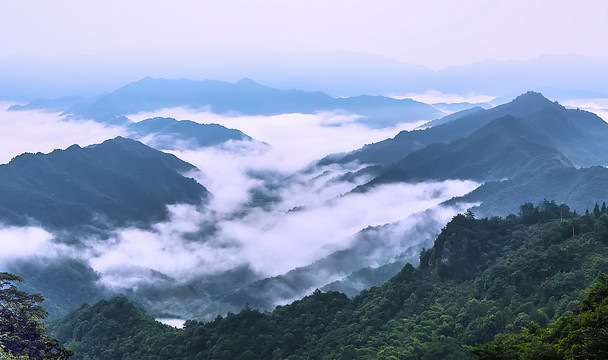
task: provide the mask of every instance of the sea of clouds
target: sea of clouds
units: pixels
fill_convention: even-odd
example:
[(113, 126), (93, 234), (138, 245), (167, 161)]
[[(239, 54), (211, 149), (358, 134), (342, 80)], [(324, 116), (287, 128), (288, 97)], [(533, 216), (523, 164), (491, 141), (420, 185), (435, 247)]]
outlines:
[[(253, 142), (232, 141), (212, 148), (187, 148), (177, 151), (167, 151), (196, 166), (201, 171), (185, 174), (195, 178), (212, 193), (211, 201), (204, 207), (180, 204), (168, 205), (169, 219), (146, 228), (118, 228), (102, 236), (86, 235), (76, 245), (63, 242), (63, 236), (35, 226), (21, 227), (5, 226), (0, 229), (3, 248), (0, 258), (0, 267), (5, 268), (11, 261), (46, 258), (78, 259), (99, 273), (102, 286), (121, 291), (155, 283), (159, 274), (173, 281), (187, 282), (202, 276), (214, 276), (246, 265), (258, 279), (284, 274), (295, 268), (308, 266), (339, 251), (353, 250), (362, 245), (360, 231), (377, 227), (373, 233), (378, 244), (372, 256), (359, 256), (360, 267), (379, 266), (394, 259), (408, 248), (414, 260), (421, 246), (429, 241), (451, 217), (465, 208), (441, 206), (441, 202), (467, 193), (480, 185), (471, 181), (448, 181), (411, 184), (404, 183), (382, 185), (364, 193), (350, 191), (371, 179), (364, 176), (346, 182), (340, 176), (361, 169), (365, 164), (319, 167), (313, 162), (331, 153), (352, 151), (366, 144), (395, 136), (399, 131), (412, 129), (420, 124), (402, 124), (393, 128), (371, 129), (353, 121), (357, 116), (342, 113), (288, 114), (273, 116), (225, 116), (179, 108), (129, 116), (134, 122), (154, 116), (167, 116), (204, 123), (216, 123), (240, 130), (254, 138)], [(0, 139), (5, 145), (0, 152), (0, 161), (5, 163), (22, 152), (49, 152), (57, 148), (65, 148), (75, 143), (85, 146), (127, 133), (124, 128), (106, 126), (92, 121), (66, 120), (56, 114), (37, 111), (4, 111), (0, 112)], [(321, 286), (349, 274), (329, 268), (318, 273), (313, 286)], [(254, 194), (264, 194), (265, 200), (256, 203)]]

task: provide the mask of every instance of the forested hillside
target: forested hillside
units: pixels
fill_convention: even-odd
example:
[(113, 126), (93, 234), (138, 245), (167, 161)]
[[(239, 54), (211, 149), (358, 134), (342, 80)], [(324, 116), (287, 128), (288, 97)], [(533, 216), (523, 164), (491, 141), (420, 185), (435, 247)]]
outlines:
[[(289, 305), (277, 307), (272, 313), (263, 313), (248, 307), (237, 314), (229, 314), (207, 323), (187, 321), (183, 329), (179, 330), (155, 322), (122, 297), (91, 306), (86, 305), (51, 326), (52, 334), (74, 350), (78, 359), (426, 359), (467, 359), (473, 357), (472, 346), (491, 342), (497, 334), (517, 334), (523, 330), (523, 335), (506, 335), (484, 348), (475, 347), (476, 356), (488, 358), (488, 351), (526, 342), (538, 327), (561, 328), (562, 333), (586, 311), (594, 311), (600, 331), (606, 331), (605, 293), (596, 289), (607, 286), (602, 279), (583, 302), (587, 288), (608, 271), (608, 214), (605, 204), (580, 217), (566, 206), (545, 201), (537, 206), (529, 203), (522, 205), (520, 214), (504, 218), (476, 219), (473, 213), (457, 215), (444, 228), (431, 249), (421, 251), (419, 268), (408, 264), (394, 277), (381, 286), (369, 289), (352, 299), (338, 292), (325, 293), (318, 291)], [(584, 339), (571, 338), (572, 347)], [(530, 356), (525, 347), (520, 349), (525, 356)], [(596, 304), (604, 304), (598, 313)]]

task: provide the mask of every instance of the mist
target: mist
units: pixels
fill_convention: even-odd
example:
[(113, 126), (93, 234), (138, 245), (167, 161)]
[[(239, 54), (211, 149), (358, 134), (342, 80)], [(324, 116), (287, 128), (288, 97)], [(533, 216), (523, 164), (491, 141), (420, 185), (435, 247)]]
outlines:
[(0, 142), (2, 146), (0, 150), (0, 164), (8, 163), (13, 157), (26, 152), (34, 153), (39, 152), (47, 153), (57, 149), (64, 149), (74, 144), (85, 146), (102, 142), (107, 139), (126, 134), (124, 128), (107, 126), (90, 120), (67, 120), (59, 116), (60, 114), (33, 110), (23, 111), (7, 111), (13, 103), (0, 103)]
[[(129, 117), (136, 121), (155, 116), (167, 116), (204, 123), (216, 123), (243, 131), (256, 141), (229, 141), (219, 146), (167, 151), (194, 165), (200, 170), (185, 175), (194, 178), (211, 192), (212, 196), (205, 206), (178, 204), (168, 205), (169, 219), (144, 228), (130, 227), (113, 229), (105, 234), (80, 236), (76, 244), (63, 241), (65, 235), (34, 227), (5, 227), (0, 230), (4, 241), (12, 244), (0, 259), (2, 268), (15, 259), (74, 259), (91, 268), (99, 277), (97, 284), (116, 293), (138, 291), (142, 300), (149, 289), (166, 289), (202, 279), (219, 279), (240, 269), (247, 269), (247, 277), (240, 280), (250, 282), (276, 276), (288, 276), (295, 269), (301, 269), (301, 288), (267, 300), (272, 304), (279, 304), (305, 294), (310, 290), (347, 277), (351, 272), (363, 267), (378, 267), (394, 260), (415, 262), (421, 247), (427, 246), (450, 218), (467, 206), (449, 207), (439, 205), (445, 200), (468, 193), (481, 184), (470, 181), (448, 181), (411, 184), (403, 183), (378, 186), (365, 193), (351, 192), (354, 188), (372, 179), (364, 175), (344, 182), (341, 175), (354, 172), (367, 165), (354, 163), (321, 167), (313, 162), (331, 153), (351, 151), (369, 143), (395, 136), (400, 130), (413, 128), (419, 124), (405, 124), (389, 129), (369, 129), (355, 122), (356, 116), (342, 113), (288, 114), (273, 116), (224, 116), (182, 109), (167, 109), (153, 114), (137, 114)], [(87, 121), (65, 121), (54, 114), (29, 112), (7, 112), (13, 121), (42, 126), (48, 140), (39, 142), (20, 126), (3, 123), (5, 129), (12, 131), (12, 141), (18, 142), (24, 151), (49, 151), (58, 147), (65, 148), (77, 139), (83, 146), (125, 133), (122, 127), (107, 127)], [(346, 252), (352, 256), (350, 264), (334, 259), (335, 255)], [(188, 313), (188, 304), (179, 312), (166, 300), (163, 311)], [(204, 317), (215, 311), (227, 311), (219, 306), (192, 316)], [(12, 158), (18, 149), (1, 155)], [(145, 300), (150, 307), (156, 307), (152, 300)]]
[[(183, 109), (166, 109), (159, 112), (131, 115), (132, 120), (137, 121), (156, 116), (169, 116), (204, 123), (216, 123), (240, 130), (258, 140), (253, 142), (230, 141), (221, 146), (170, 152), (198, 167), (202, 171), (190, 174), (213, 193), (209, 205), (205, 210), (182, 205), (170, 207), (171, 221), (156, 225), (153, 231), (134, 229), (118, 230), (110, 242), (111, 246), (96, 250), (98, 255), (91, 261), (92, 267), (103, 274), (114, 268), (113, 277), (104, 279), (114, 286), (120, 282), (115, 270), (125, 263), (161, 272), (175, 278), (185, 279), (219, 273), (245, 264), (261, 277), (278, 276), (298, 267), (306, 266), (335, 252), (350, 248), (359, 231), (366, 228), (398, 222), (414, 214), (437, 206), (443, 201), (475, 189), (479, 184), (468, 181), (450, 181), (434, 183), (384, 185), (365, 193), (349, 193), (357, 186), (371, 179), (362, 177), (349, 181), (338, 181), (340, 175), (360, 169), (364, 164), (351, 163), (346, 166), (316, 167), (310, 163), (330, 153), (349, 151), (368, 143), (391, 137), (403, 129), (412, 128), (411, 124), (392, 129), (372, 130), (353, 122), (356, 116), (337, 113), (320, 113), (312, 115), (288, 114), (273, 116), (225, 116)], [(264, 194), (262, 202), (252, 203), (254, 196)], [(453, 217), (456, 211), (445, 210)], [(170, 259), (159, 264), (157, 259)]]

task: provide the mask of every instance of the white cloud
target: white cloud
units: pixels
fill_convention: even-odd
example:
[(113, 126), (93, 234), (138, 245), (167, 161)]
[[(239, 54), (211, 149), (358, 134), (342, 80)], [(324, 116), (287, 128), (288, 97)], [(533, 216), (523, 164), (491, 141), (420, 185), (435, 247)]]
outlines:
[[(377, 226), (405, 219), (413, 214), (433, 207), (450, 198), (473, 190), (478, 184), (472, 182), (454, 181), (436, 183), (398, 184), (380, 186), (366, 193), (355, 193), (318, 203), (311, 199), (312, 205), (301, 210), (284, 213), (272, 211), (256, 211), (241, 219), (222, 223), (220, 235), (239, 243), (243, 248), (242, 252), (254, 269), (268, 275), (277, 275), (299, 266), (305, 266), (335, 251), (348, 248), (355, 234), (368, 226)], [(315, 197), (314, 193), (310, 193), (310, 197)]]
[[(433, 183), (381, 185), (365, 193), (347, 193), (370, 179), (362, 176), (351, 181), (340, 180), (340, 175), (362, 168), (361, 164), (350, 164), (346, 166), (310, 167), (305, 171), (296, 171), (329, 153), (356, 149), (367, 143), (394, 136), (400, 128), (378, 130), (370, 129), (353, 122), (352, 118), (343, 114), (323, 113), (310, 115), (292, 114), (265, 117), (259, 116), (239, 116), (227, 117), (172, 108), (159, 113), (138, 115), (139, 119), (161, 115), (207, 123), (212, 122), (238, 129), (265, 143), (231, 141), (219, 147), (171, 152), (200, 168), (202, 173), (192, 173), (214, 195), (205, 209), (187, 205), (169, 205), (170, 218), (147, 229), (133, 228), (115, 229), (108, 239), (88, 238), (78, 250), (67, 245), (58, 245), (47, 231), (31, 228), (7, 228), (13, 238), (23, 237), (20, 232), (25, 232), (28, 244), (20, 254), (16, 247), (7, 257), (26, 256), (43, 253), (48, 256), (62, 256), (79, 257), (100, 274), (103, 283), (113, 288), (136, 288), (140, 285), (165, 281), (169, 277), (183, 281), (199, 276), (214, 274), (245, 265), (265, 276), (279, 275), (299, 266), (305, 266), (336, 251), (352, 246), (358, 232), (367, 227), (397, 222), (390, 230), (382, 230), (383, 240), (373, 260), (379, 264), (411, 246), (417, 246), (444, 224), (413, 215), (434, 208), (431, 217), (447, 221), (458, 209), (436, 207), (439, 203), (454, 196), (463, 195), (479, 185), (469, 181), (449, 181)], [(123, 132), (121, 128), (107, 128), (95, 123), (61, 121), (53, 114), (25, 112), (18, 115), (30, 125), (40, 124), (39, 134), (47, 133), (56, 138), (48, 144), (36, 144), (26, 137), (26, 131), (14, 127), (15, 135), (31, 151), (45, 151), (39, 146), (68, 147), (80, 134), (83, 144)], [(251, 204), (251, 191), (262, 191), (274, 200), (264, 204)], [(332, 280), (337, 276), (328, 269), (319, 282)]]
[(266, 161), (275, 169), (283, 171), (295, 171), (313, 161), (332, 153), (352, 151), (368, 143), (380, 141), (395, 136), (400, 130), (411, 130), (425, 122), (399, 124), (393, 128), (372, 129), (353, 121), (357, 116), (348, 114), (328, 112), (323, 112), (315, 114), (284, 114), (272, 116), (224, 116), (190, 109), (178, 108), (170, 108), (152, 112), (128, 115), (129, 119), (136, 121), (158, 116), (171, 117), (181, 120), (185, 119), (204, 124), (215, 123), (230, 128), (237, 129), (259, 141), (269, 143), (275, 151), (267, 152), (257, 162)]
[(605, 121), (608, 122), (608, 99), (602, 98), (597, 98), (595, 99), (584, 99), (562, 100), (561, 103), (563, 105), (569, 107), (577, 108), (595, 113), (597, 115)]
[(437, 90), (428, 90), (423, 93), (392, 94), (388, 96), (398, 99), (403, 99), (408, 98), (428, 104), (439, 103), (459, 103), (463, 102), (476, 103), (490, 102), (496, 97), (494, 96), (474, 93), (464, 94), (466, 95), (443, 93)]
[(30, 256), (38, 254), (44, 250), (52, 239), (53, 235), (45, 230), (35, 227), (16, 227), (12, 226), (10, 227), (0, 228), (0, 239), (2, 251), (0, 253), (0, 260), (5, 260), (14, 258), (18, 258)]
[(7, 163), (14, 157), (25, 152), (35, 153), (40, 152), (47, 153), (57, 149), (64, 149), (74, 144), (82, 146), (98, 143), (110, 138), (124, 134), (124, 129), (117, 127), (108, 127), (92, 121), (67, 121), (60, 118), (58, 113), (50, 113), (39, 111), (6, 111), (11, 104), (0, 103), (0, 144), (0, 164)]
[(5, 264), (14, 260), (24, 259), (33, 257), (50, 258), (60, 257), (71, 258), (78, 256), (79, 250), (70, 246), (56, 242), (56, 238), (54, 234), (44, 229), (33, 226), (18, 227), (20, 226), (0, 226), (0, 267), (4, 266)]

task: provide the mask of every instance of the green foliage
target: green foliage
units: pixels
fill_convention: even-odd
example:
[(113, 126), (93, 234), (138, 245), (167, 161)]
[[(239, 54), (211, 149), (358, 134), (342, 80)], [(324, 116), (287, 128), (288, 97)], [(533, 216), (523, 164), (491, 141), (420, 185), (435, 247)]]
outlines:
[(587, 293), (584, 299), (573, 315), (561, 317), (545, 329), (533, 322), (520, 333), (516, 334), (499, 335), (491, 342), (473, 348), (472, 353), (480, 360), (492, 359), (496, 360), (537, 359), (603, 359), (608, 358), (608, 276), (601, 273), (596, 283)]
[[(115, 300), (80, 309), (54, 326), (54, 334), (77, 350), (80, 359), (120, 358), (126, 359), (467, 359), (471, 357), (470, 347), (480, 354), (478, 345), (492, 342), (484, 356), (488, 359), (499, 355), (506, 359), (523, 350), (530, 359), (554, 358), (566, 354), (566, 348), (576, 349), (589, 358), (601, 349), (603, 332), (595, 337), (586, 330), (604, 326), (603, 308), (595, 305), (605, 297), (605, 288), (596, 286), (585, 296), (585, 289), (594, 282), (600, 272), (608, 272), (608, 245), (601, 236), (605, 220), (588, 215), (578, 217), (565, 206), (546, 200), (537, 206), (525, 205), (525, 211), (507, 218), (475, 219), (472, 213), (456, 216), (447, 224), (430, 249), (421, 251), (419, 268), (408, 264), (396, 275), (381, 286), (365, 290), (351, 300), (341, 293), (318, 291), (289, 305), (277, 307), (272, 313), (263, 313), (247, 307), (239, 313), (217, 318), (211, 322), (188, 321), (182, 331), (159, 325), (130, 305), (117, 312), (113, 312)], [(540, 340), (556, 335), (558, 330), (569, 340), (550, 342)], [(585, 348), (576, 348), (581, 342)], [(579, 319), (573, 322), (564, 318)]]
[[(74, 313), (67, 316), (60, 324), (56, 323), (51, 324), (52, 331), (59, 339), (66, 340), (66, 345), (74, 350), (79, 358), (102, 359), (115, 359), (126, 358), (137, 359), (136, 354), (151, 349), (151, 343), (159, 341), (159, 337), (167, 333), (175, 332), (173, 328), (155, 321), (123, 297), (118, 297), (108, 301), (102, 301), (93, 306), (84, 305)], [(147, 357), (161, 359), (163, 357)]]
[(595, 227), (594, 229), (597, 236), (599, 240), (606, 244), (608, 244), (608, 214), (604, 213), (598, 218), (598, 219), (596, 223), (595, 222)]
[(69, 359), (73, 352), (64, 348), (57, 340), (45, 335), (46, 326), (40, 322), (48, 314), (39, 304), (45, 299), (39, 294), (29, 294), (18, 289), (13, 283), (22, 281), (21, 277), (0, 271), (0, 355), (10, 359)]

